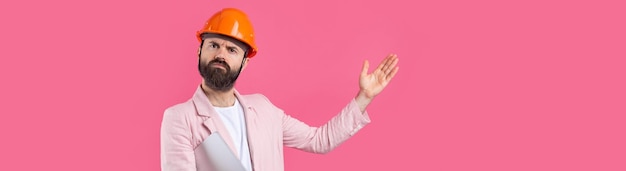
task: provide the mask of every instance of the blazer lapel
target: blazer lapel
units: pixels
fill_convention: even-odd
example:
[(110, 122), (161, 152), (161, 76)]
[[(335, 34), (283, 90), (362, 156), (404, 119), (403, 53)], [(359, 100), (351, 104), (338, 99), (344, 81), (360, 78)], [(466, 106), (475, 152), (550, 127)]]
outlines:
[(257, 118), (258, 116), (256, 111), (254, 107), (250, 104), (243, 98), (241, 96), (238, 91), (234, 90), (235, 94), (241, 105), (243, 109), (244, 113), (246, 128), (248, 143), (251, 158), (253, 167), (254, 167), (254, 162), (259, 160), (258, 159), (255, 155), (254, 156), (256, 149), (256, 145), (258, 138), (259, 137), (255, 137), (259, 135), (257, 132), (258, 130), (257, 125), (258, 127)]
[(193, 99), (198, 114), (204, 118), (203, 124), (209, 133), (220, 132), (220, 136), (226, 143), (230, 149), (237, 158), (241, 158), (240, 157), (237, 152), (230, 134), (225, 126), (222, 121), (222, 120), (215, 110), (210, 102), (202, 90), (199, 85), (195, 93)]

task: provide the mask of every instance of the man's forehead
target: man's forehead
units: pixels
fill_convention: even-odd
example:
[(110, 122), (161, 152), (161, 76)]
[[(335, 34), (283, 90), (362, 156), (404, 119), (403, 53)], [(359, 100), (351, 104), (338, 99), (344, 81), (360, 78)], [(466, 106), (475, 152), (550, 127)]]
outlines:
[(219, 43), (235, 44), (233, 43), (235, 42), (226, 39), (214, 37), (210, 37), (212, 38), (207, 38), (203, 40)]

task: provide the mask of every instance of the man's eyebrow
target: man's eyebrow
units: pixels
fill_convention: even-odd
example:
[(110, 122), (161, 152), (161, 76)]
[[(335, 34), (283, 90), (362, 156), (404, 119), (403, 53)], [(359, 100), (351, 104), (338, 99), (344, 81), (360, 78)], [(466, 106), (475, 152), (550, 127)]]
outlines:
[(230, 48), (235, 49), (239, 51), (240, 49), (236, 46), (232, 46), (226, 45), (227, 48)]

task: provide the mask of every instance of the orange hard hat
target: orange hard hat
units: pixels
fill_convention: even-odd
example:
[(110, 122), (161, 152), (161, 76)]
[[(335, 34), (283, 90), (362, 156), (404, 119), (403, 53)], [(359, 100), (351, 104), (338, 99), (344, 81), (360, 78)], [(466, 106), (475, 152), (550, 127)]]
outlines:
[(254, 33), (252, 25), (246, 14), (242, 11), (238, 9), (232, 8), (226, 8), (216, 13), (209, 19), (207, 21), (202, 29), (198, 31), (196, 35), (199, 41), (202, 42), (202, 34), (209, 33), (224, 35), (235, 39), (247, 44), (250, 48), (247, 54), (247, 58), (252, 58), (257, 52), (257, 47), (254, 41)]

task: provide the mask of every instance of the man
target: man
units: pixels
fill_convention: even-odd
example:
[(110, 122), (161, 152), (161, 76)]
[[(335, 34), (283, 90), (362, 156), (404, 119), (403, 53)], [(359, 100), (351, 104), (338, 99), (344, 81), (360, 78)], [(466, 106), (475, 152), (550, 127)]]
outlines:
[(197, 170), (194, 151), (210, 135), (217, 132), (246, 170), (265, 171), (284, 170), (283, 146), (290, 147), (313, 153), (327, 153), (345, 141), (370, 122), (366, 108), (373, 98), (382, 91), (398, 71), (396, 55), (388, 55), (373, 72), (368, 74), (368, 61), (364, 62), (359, 82), (360, 90), (341, 112), (321, 127), (312, 127), (290, 116), (274, 105), (262, 94), (240, 95), (233, 87), (237, 78), (257, 52), (252, 26), (245, 13), (237, 9), (227, 8), (214, 14), (197, 34), (200, 44), (198, 69), (203, 79), (192, 98), (186, 102), (175, 105), (165, 110), (161, 128), (161, 162), (162, 170)]

